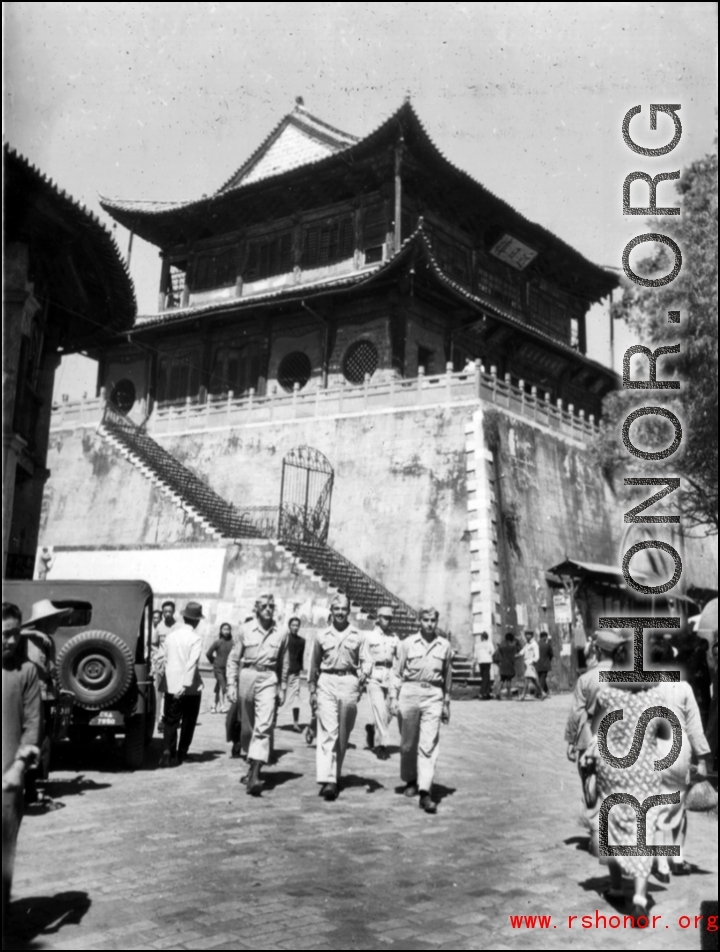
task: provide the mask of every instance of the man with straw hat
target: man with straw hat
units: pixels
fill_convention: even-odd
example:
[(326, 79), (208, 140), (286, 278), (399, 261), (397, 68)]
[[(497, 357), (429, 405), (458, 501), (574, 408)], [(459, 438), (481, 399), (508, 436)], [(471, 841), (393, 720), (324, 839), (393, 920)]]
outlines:
[[(55, 682), (55, 644), (52, 637), (57, 631), (62, 620), (72, 613), (72, 608), (58, 608), (48, 599), (42, 599), (33, 604), (30, 616), (23, 625), (21, 631), (25, 645), (25, 655), (36, 667), (40, 684), (42, 703), (42, 723), (39, 740), (41, 752), (37, 767), (27, 770), (25, 781), (25, 799), (27, 803), (33, 803), (39, 800), (37, 785), (38, 780), (47, 781), (49, 776), (51, 745), (49, 734), (51, 707), (57, 698), (57, 690)], [(46, 805), (52, 802), (47, 798)]]

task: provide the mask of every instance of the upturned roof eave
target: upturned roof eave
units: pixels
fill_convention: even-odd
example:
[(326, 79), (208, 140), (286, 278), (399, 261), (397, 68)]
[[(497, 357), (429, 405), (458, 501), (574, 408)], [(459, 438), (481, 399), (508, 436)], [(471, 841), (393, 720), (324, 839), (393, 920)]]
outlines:
[(239, 311), (298, 303), (304, 300), (314, 300), (331, 295), (344, 294), (369, 286), (390, 275), (415, 253), (420, 253), (427, 263), (434, 278), (447, 289), (482, 313), (489, 313), (492, 317), (535, 340), (540, 344), (557, 352), (576, 363), (582, 363), (615, 383), (620, 380), (611, 369), (579, 352), (569, 345), (522, 321), (499, 303), (483, 295), (478, 295), (466, 289), (445, 274), (435, 258), (422, 221), (392, 257), (369, 272), (353, 274), (305, 287), (295, 286), (252, 296), (180, 309), (142, 321), (133, 328), (132, 335), (170, 327), (174, 328), (204, 317), (214, 317)]
[[(153, 209), (138, 207), (151, 203), (126, 201), (101, 197), (100, 204), (116, 220), (153, 244), (164, 246), (145, 229), (144, 235), (141, 225), (162, 218), (167, 222), (175, 216), (180, 223), (184, 215), (211, 209), (214, 203), (230, 201), (234, 198), (289, 184), (294, 177), (300, 177), (309, 171), (326, 172), (336, 166), (340, 167), (359, 159), (386, 140), (398, 141), (400, 132), (416, 135), (421, 148), (448, 173), (462, 182), (464, 186), (477, 192), (479, 196), (496, 204), (527, 237), (527, 232), (544, 246), (542, 251), (561, 252), (588, 275), (592, 275), (599, 288), (587, 299), (598, 300), (611, 292), (618, 284), (617, 277), (590, 260), (549, 230), (527, 218), (447, 158), (431, 139), (408, 100), (401, 107), (372, 132), (347, 148), (324, 157), (250, 183), (242, 183), (230, 188), (225, 186), (210, 196), (188, 202), (172, 203), (154, 203)], [(278, 133), (280, 127), (276, 127), (271, 136)]]

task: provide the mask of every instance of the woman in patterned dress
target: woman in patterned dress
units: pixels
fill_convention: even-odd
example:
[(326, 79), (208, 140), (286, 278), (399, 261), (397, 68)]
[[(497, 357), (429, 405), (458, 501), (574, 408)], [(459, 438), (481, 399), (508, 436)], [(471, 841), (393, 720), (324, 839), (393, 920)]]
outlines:
[[(632, 795), (641, 805), (648, 797), (661, 794), (661, 774), (653, 768), (659, 758), (657, 743), (658, 730), (664, 730), (665, 722), (656, 716), (647, 724), (639, 756), (630, 767), (618, 768), (607, 762), (597, 748), (597, 739), (584, 755), (584, 761), (595, 760), (600, 804), (610, 795), (623, 793)], [(623, 717), (610, 725), (606, 738), (609, 753), (618, 758), (625, 757), (630, 751), (638, 722), (647, 709), (663, 705), (663, 697), (657, 684), (652, 682), (613, 682), (600, 684), (594, 723), (595, 735), (603, 718), (615, 711), (622, 711)], [(620, 901), (624, 896), (622, 884), (623, 875), (632, 876), (634, 881), (632, 912), (634, 916), (646, 915), (648, 878), (653, 866), (653, 856), (620, 856), (599, 859), (609, 865), (611, 884), (604, 898)], [(632, 805), (620, 803), (612, 806), (608, 815), (608, 845), (637, 845), (637, 813)], [(632, 667), (633, 642), (629, 639), (618, 646), (613, 655), (613, 670), (629, 671)], [(650, 809), (647, 814), (646, 844), (654, 844), (657, 809)]]

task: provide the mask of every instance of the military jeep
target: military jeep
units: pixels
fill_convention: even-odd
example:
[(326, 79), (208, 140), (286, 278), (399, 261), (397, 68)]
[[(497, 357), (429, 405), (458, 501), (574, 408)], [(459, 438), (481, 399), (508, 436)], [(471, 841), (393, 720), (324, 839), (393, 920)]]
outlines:
[(154, 730), (156, 709), (156, 697), (150, 669), (150, 648), (153, 595), (151, 587), (144, 581), (48, 581), (9, 581), (4, 583), (4, 598), (18, 605), (25, 620), (30, 618), (33, 603), (48, 598), (57, 608), (70, 608), (71, 612), (60, 619), (60, 626), (53, 636), (55, 700), (48, 703), (50, 721), (47, 732), (54, 740), (65, 739), (74, 744), (86, 744), (100, 733), (109, 736), (124, 735), (125, 764), (132, 769), (141, 767)]

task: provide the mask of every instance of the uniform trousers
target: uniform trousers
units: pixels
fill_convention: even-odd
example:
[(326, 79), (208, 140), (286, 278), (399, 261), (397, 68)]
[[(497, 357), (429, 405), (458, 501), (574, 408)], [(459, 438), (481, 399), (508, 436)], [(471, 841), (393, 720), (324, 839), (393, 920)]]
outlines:
[(322, 784), (329, 783), (338, 783), (350, 735), (355, 724), (359, 694), (359, 684), (357, 676), (353, 674), (343, 676), (329, 673), (320, 673), (317, 686), (317, 782)]
[(240, 671), (238, 687), (238, 696), (240, 707), (241, 733), (241, 751), (248, 759), (266, 763), (270, 762), (272, 736), (275, 718), (278, 681), (275, 671), (258, 671), (251, 668), (244, 668)]
[(291, 708), (300, 708), (300, 674), (299, 672), (295, 674), (289, 674), (288, 679), (285, 705)]
[(368, 695), (372, 711), (375, 729), (375, 745), (382, 747), (387, 746), (389, 739), (389, 731), (390, 717), (388, 695), (388, 687), (375, 680), (370, 680), (367, 685)]
[(443, 700), (443, 692), (441, 687), (423, 687), (417, 682), (404, 682), (400, 691), (398, 703), (398, 715), (401, 737), (401, 779), (406, 783), (416, 782), (420, 790), (430, 793), (439, 749), (439, 739)]

